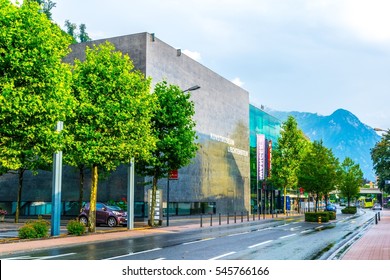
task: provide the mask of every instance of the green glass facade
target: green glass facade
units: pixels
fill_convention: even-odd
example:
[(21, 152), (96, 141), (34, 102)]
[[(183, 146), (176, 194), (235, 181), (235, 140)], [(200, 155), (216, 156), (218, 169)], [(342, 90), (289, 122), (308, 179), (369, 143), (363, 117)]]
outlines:
[[(278, 138), (280, 134), (281, 125), (281, 121), (253, 105), (249, 105), (249, 115), (250, 119), (249, 123), (250, 129), (250, 170), (251, 208), (252, 211), (257, 212), (257, 205), (259, 205), (261, 198), (261, 191), (257, 186), (263, 183), (259, 181), (258, 176), (257, 151), (257, 135), (263, 134), (267, 142), (272, 141), (272, 148), (274, 148), (277, 142)], [(269, 170), (265, 170), (265, 173), (268, 174)], [(265, 169), (269, 169), (266, 166)]]

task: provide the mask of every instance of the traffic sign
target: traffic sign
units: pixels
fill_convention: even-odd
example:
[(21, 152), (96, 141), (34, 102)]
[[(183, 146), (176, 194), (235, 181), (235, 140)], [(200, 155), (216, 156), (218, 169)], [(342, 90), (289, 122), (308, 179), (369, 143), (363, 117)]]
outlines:
[(178, 180), (178, 171), (177, 169), (175, 170), (171, 170), (169, 173), (169, 180)]

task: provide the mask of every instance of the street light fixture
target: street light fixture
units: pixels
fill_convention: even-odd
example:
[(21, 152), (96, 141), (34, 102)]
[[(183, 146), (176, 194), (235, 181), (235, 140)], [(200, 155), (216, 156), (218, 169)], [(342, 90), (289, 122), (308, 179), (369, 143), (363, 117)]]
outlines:
[(184, 92), (194, 91), (200, 89), (200, 86), (198, 85), (194, 85), (196, 86), (193, 86), (183, 91)]

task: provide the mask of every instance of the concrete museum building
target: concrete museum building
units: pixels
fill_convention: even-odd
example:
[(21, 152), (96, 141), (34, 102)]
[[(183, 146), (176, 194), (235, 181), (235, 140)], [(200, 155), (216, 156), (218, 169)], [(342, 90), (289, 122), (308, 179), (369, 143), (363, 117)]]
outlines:
[[(199, 146), (197, 154), (190, 165), (178, 170), (178, 180), (170, 180), (170, 197), (169, 212), (176, 215), (206, 213), (230, 213), (251, 210), (250, 163), (249, 93), (243, 89), (182, 53), (180, 49), (176, 49), (160, 40), (154, 34), (140, 33), (136, 34), (71, 45), (72, 53), (66, 58), (66, 62), (72, 63), (75, 58), (83, 60), (86, 46), (95, 45), (108, 41), (114, 44), (118, 50), (129, 55), (136, 69), (140, 70), (147, 77), (151, 77), (153, 85), (164, 80), (171, 84), (177, 85), (184, 90), (197, 85), (199, 89), (191, 92), (191, 98), (195, 106), (195, 119)], [(23, 205), (21, 215), (51, 214), (51, 187), (52, 173), (43, 171), (35, 176), (29, 173), (25, 177), (22, 197)], [(99, 181), (97, 201), (105, 202), (109, 200), (119, 201), (126, 198), (127, 186), (127, 167), (121, 166), (107, 178)], [(63, 215), (75, 215), (78, 208), (73, 206), (79, 197), (79, 170), (69, 167), (64, 167), (62, 183)], [(0, 205), (14, 212), (18, 184), (16, 175), (8, 174), (0, 176)], [(147, 214), (147, 186), (141, 183), (146, 179), (137, 176), (135, 192), (135, 215), (144, 218)], [(89, 201), (90, 183), (90, 176), (88, 172), (85, 181), (84, 201)], [(158, 181), (163, 193), (163, 198), (166, 202), (166, 193), (167, 179)]]

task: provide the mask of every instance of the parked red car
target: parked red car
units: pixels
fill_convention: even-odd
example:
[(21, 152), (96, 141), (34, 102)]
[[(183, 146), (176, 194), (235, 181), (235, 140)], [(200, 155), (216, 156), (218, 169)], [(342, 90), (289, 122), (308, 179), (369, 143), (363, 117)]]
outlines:
[[(105, 224), (111, 227), (119, 225), (127, 226), (127, 212), (123, 210), (119, 207), (114, 205), (108, 205), (103, 203), (97, 202), (96, 205), (96, 225)], [(82, 210), (78, 217), (80, 222), (88, 226), (89, 204), (90, 203), (86, 203), (82, 209)]]

